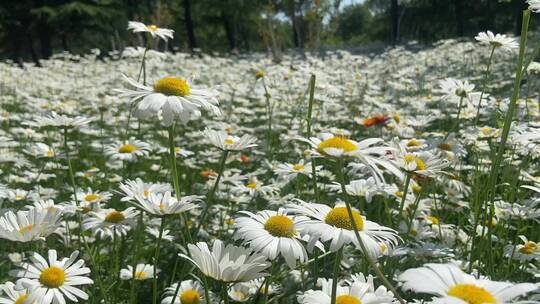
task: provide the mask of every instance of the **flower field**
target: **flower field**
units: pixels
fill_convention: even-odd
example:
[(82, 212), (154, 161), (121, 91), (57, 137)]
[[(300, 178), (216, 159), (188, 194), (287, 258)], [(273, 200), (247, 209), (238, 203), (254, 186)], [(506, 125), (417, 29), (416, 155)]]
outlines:
[[(540, 183), (540, 63), (534, 61), (540, 48), (539, 37), (527, 30), (532, 11), (524, 11), (521, 38), (484, 32), (464, 40), (444, 40), (430, 46), (410, 44), (373, 53), (328, 52), (324, 55), (287, 53), (278, 64), (265, 54), (201, 55), (162, 53), (151, 47), (131, 47), (103, 58), (96, 50), (84, 56), (62, 53), (42, 62), (43, 67), (19, 67), (10, 62), (1, 63), (0, 248), (0, 303), (159, 303), (163, 304), (236, 303), (364, 304), (381, 303), (540, 303)], [(129, 30), (147, 36), (149, 42), (161, 43), (175, 34), (170, 30), (130, 21)]]

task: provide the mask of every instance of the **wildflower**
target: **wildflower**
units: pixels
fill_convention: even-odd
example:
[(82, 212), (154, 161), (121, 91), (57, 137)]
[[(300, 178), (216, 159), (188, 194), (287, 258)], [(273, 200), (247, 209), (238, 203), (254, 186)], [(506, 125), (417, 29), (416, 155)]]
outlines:
[(241, 137), (232, 136), (223, 131), (216, 131), (207, 129), (203, 132), (203, 136), (214, 146), (224, 151), (240, 151), (249, 148), (257, 146), (255, 143), (257, 139), (250, 135), (244, 135)]
[(66, 303), (65, 297), (72, 301), (77, 302), (77, 298), (87, 300), (89, 295), (78, 287), (82, 285), (90, 285), (94, 282), (86, 276), (90, 274), (90, 269), (84, 266), (84, 259), (77, 260), (79, 252), (75, 251), (71, 254), (69, 258), (58, 259), (56, 250), (52, 249), (48, 251), (48, 260), (34, 252), (30, 257), (30, 263), (25, 262), (21, 263), (21, 269), (11, 271), (10, 274), (20, 278), (16, 283), (29, 290), (31, 294), (35, 295), (37, 299), (37, 303), (43, 304), (58, 303)]
[(141, 32), (145, 32), (148, 33), (154, 38), (158, 37), (166, 41), (170, 38), (171, 39), (173, 39), (173, 36), (174, 30), (164, 28), (160, 28), (155, 25), (151, 24), (152, 25), (146, 25), (143, 23), (135, 21), (129, 21), (128, 24), (128, 30), (130, 30), (135, 33)]
[(490, 31), (481, 32), (474, 38), (482, 44), (488, 45), (494, 48), (499, 48), (505, 51), (511, 52), (515, 50), (519, 47), (519, 43), (513, 38), (507, 36), (503, 34), (495, 34)]
[(219, 281), (228, 282), (243, 282), (268, 275), (262, 271), (271, 266), (265, 256), (244, 248), (232, 245), (225, 246), (221, 240), (215, 240), (211, 250), (206, 243), (202, 242), (195, 244), (188, 244), (189, 253), (191, 257), (181, 254), (180, 256), (192, 262), (205, 275)]
[[(132, 280), (130, 279), (139, 280), (143, 280), (152, 279), (153, 277), (154, 270), (154, 266), (150, 264), (137, 264), (135, 268), (135, 272), (133, 272), (133, 266), (129, 265), (125, 269), (121, 269), (120, 272), (120, 278), (123, 280)], [(160, 272), (159, 268), (156, 272), (158, 273)]]

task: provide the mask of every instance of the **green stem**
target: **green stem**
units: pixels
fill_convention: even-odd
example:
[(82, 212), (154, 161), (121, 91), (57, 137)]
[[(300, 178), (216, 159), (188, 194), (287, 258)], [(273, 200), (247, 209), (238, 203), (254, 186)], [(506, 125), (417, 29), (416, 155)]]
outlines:
[[(489, 201), (485, 201), (487, 205), (489, 202), (488, 233), (489, 250), (491, 251), (492, 244), (491, 239), (492, 225), (491, 225), (495, 210), (494, 202), (495, 198), (495, 187), (499, 175), (500, 167), (504, 154), (509, 133), (513, 118), (514, 112), (520, 92), (520, 86), (523, 74), (523, 65), (526, 46), (530, 14), (529, 10), (523, 10), (522, 29), (520, 40), (520, 46), (518, 59), (518, 63), (516, 69), (516, 75), (512, 94), (506, 115), (500, 142), (498, 149), (498, 152), (492, 165), (488, 185)], [(492, 260), (490, 259), (489, 263), (492, 274), (494, 272)]]
[(161, 218), (161, 222), (160, 227), (158, 238), (154, 255), (154, 259), (153, 280), (153, 304), (157, 304), (158, 295), (157, 286), (157, 271), (159, 256), (160, 251), (161, 247), (161, 242), (166, 219), (166, 216), (165, 216)]
[(384, 285), (391, 291), (401, 304), (407, 304), (401, 297), (398, 293), (396, 288), (392, 284), (386, 277), (382, 271), (377, 265), (375, 261), (371, 256), (366, 246), (359, 233), (355, 220), (354, 221), (352, 210), (346, 190), (345, 186), (344, 169), (344, 162), (341, 158), (337, 163), (337, 174), (340, 181), (342, 192), (351, 224), (355, 235), (357, 240), (366, 259)]
[(343, 251), (343, 245), (336, 253), (334, 264), (333, 272), (332, 287), (331, 304), (336, 304), (337, 296), (337, 285), (340, 267)]
[(263, 77), (262, 82), (265, 93), (265, 105), (267, 113), (267, 150), (268, 156), (271, 161), (272, 157), (272, 142), (271, 144), (272, 138), (271, 140), (272, 134), (272, 109), (270, 101), (271, 96), (268, 91), (265, 82)]
[(476, 116), (475, 121), (475, 126), (477, 125), (479, 118), (482, 100), (485, 92), (490, 71), (492, 60), (496, 48), (494, 45), (491, 50), (483, 80), (481, 93), (480, 96), (478, 103)]
[(405, 205), (406, 198), (408, 191), (411, 179), (411, 174), (407, 173), (406, 172), (406, 177), (403, 189), (402, 191), (402, 195), (400, 204), (399, 209), (399, 216), (401, 216)]
[(228, 291), (228, 284), (224, 282), (222, 284), (222, 299), (225, 304), (229, 304)]
[(210, 192), (208, 193), (206, 206), (201, 215), (201, 220), (200, 220), (196, 230), (198, 232), (200, 229), (204, 220), (205, 220), (214, 198), (215, 194), (217, 190), (225, 168), (226, 162), (229, 152), (228, 150), (224, 150), (221, 157), (218, 170), (218, 175)]
[[(312, 113), (313, 109), (314, 97), (315, 85), (316, 77), (313, 73), (310, 78), (309, 93), (309, 102), (308, 106), (307, 125), (307, 135), (308, 140), (311, 136), (312, 130)], [(316, 163), (315, 158), (312, 158), (312, 181), (314, 192), (315, 198), (315, 202), (319, 202), (319, 196), (318, 191), (317, 180)]]

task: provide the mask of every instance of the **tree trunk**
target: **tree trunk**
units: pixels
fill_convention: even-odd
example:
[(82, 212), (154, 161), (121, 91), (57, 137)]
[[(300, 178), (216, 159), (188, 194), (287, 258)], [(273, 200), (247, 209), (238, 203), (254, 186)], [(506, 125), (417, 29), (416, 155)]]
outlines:
[(399, 40), (399, 7), (398, 0), (391, 0), (391, 12), (392, 32), (392, 43), (395, 45)]
[(454, 0), (455, 9), (456, 23), (456, 34), (459, 38), (460, 37), (464, 35), (464, 5), (463, 0)]
[(235, 49), (236, 47), (236, 41), (235, 37), (234, 32), (229, 21), (229, 19), (223, 11), (221, 13), (221, 19), (225, 32), (229, 47), (231, 51)]
[(41, 67), (41, 62), (40, 64), (39, 58), (35, 50), (34, 46), (34, 42), (31, 34), (27, 32), (26, 35), (28, 44), (28, 48), (30, 52), (32, 59), (36, 66)]
[(192, 50), (196, 48), (197, 48), (197, 44), (195, 35), (191, 11), (191, 0), (183, 0), (184, 14), (185, 25), (187, 33), (188, 38), (189, 48)]

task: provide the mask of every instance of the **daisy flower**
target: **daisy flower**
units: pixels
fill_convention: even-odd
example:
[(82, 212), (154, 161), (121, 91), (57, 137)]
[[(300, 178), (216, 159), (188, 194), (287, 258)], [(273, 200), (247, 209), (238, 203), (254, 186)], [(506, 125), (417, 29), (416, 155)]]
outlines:
[(43, 117), (40, 117), (29, 123), (29, 125), (39, 127), (45, 127), (49, 126), (56, 127), (64, 129), (65, 128), (71, 129), (72, 128), (78, 128), (82, 126), (86, 125), (91, 122), (91, 119), (86, 118), (81, 116), (71, 117), (64, 115), (58, 114), (55, 112), (51, 112), (51, 114)]
[(446, 173), (442, 170), (446, 168), (451, 165), (446, 159), (427, 151), (421, 152), (404, 153), (403, 155), (396, 155), (396, 162), (399, 167), (406, 173), (432, 177), (442, 173)]
[(105, 148), (105, 154), (114, 160), (129, 161), (133, 161), (140, 157), (148, 156), (151, 149), (150, 144), (134, 139), (117, 144), (112, 145)]
[(243, 282), (268, 275), (263, 271), (271, 266), (264, 255), (252, 252), (251, 250), (232, 245), (225, 246), (221, 240), (214, 240), (211, 251), (206, 243), (202, 242), (195, 244), (188, 244), (188, 249), (191, 257), (181, 254), (178, 255), (189, 260), (205, 275), (219, 281), (228, 282)]
[(151, 193), (146, 197), (143, 195), (136, 195), (133, 204), (138, 207), (149, 213), (154, 215), (161, 216), (173, 214), (179, 214), (193, 209), (199, 206), (193, 203), (201, 199), (197, 196), (183, 196), (179, 202), (174, 196), (173, 197), (170, 191), (166, 191), (165, 193)]
[(523, 261), (530, 261), (535, 259), (540, 260), (540, 244), (533, 241), (528, 240), (525, 236), (521, 235), (519, 237), (524, 243), (515, 246), (511, 245), (506, 246), (504, 249), (505, 256), (509, 257), (516, 260)]
[(146, 25), (143, 23), (135, 21), (129, 21), (128, 24), (128, 28), (126, 29), (130, 30), (135, 33), (144, 32), (148, 33), (154, 38), (158, 37), (166, 41), (169, 39), (173, 39), (173, 36), (174, 30), (171, 29), (161, 28), (155, 25)]
[(46, 144), (42, 143), (35, 143), (31, 148), (26, 151), (26, 153), (38, 158), (51, 158), (55, 157), (56, 153), (52, 147)]
[[(89, 187), (86, 191), (82, 191), (82, 190), (77, 191), (77, 199), (82, 202), (90, 204), (97, 204), (108, 201), (112, 196), (111, 192), (106, 192), (94, 191), (90, 188)], [(72, 198), (75, 199), (74, 195)]]
[(377, 194), (381, 193), (382, 191), (378, 186), (372, 176), (367, 179), (353, 180), (347, 185), (345, 187), (347, 194), (352, 195), (350, 196), (364, 197), (369, 204), (372, 200), (372, 197)]
[(529, 10), (530, 10), (537, 13), (540, 12), (540, 0), (527, 0), (527, 4), (529, 5)]
[[(365, 277), (361, 274), (352, 276), (351, 280), (337, 285), (335, 303), (340, 304), (372, 304), (395, 303), (395, 299), (392, 293), (388, 291), (382, 285), (375, 290), (373, 282), (373, 277), (370, 275), (366, 281)], [(298, 302), (301, 304), (328, 304), (332, 303), (332, 280), (320, 279), (321, 290), (308, 290), (303, 294), (298, 296)]]
[(131, 102), (137, 102), (136, 110), (134, 115), (139, 118), (144, 119), (154, 115), (156, 116), (161, 115), (161, 121), (164, 126), (171, 126), (177, 118), (184, 123), (189, 122), (192, 118), (200, 116), (200, 108), (211, 112), (216, 115), (222, 114), (217, 106), (218, 102), (217, 97), (219, 93), (215, 90), (211, 89), (196, 88), (192, 87), (186, 79), (177, 77), (165, 77), (160, 79), (154, 83), (153, 87), (143, 85), (128, 77), (123, 74), (124, 79), (136, 90), (117, 90), (122, 97), (129, 97)]
[(350, 157), (366, 166), (372, 174), (375, 179), (378, 183), (384, 181), (383, 172), (379, 166), (398, 176), (402, 173), (385, 157), (393, 148), (381, 145), (384, 139), (378, 138), (370, 138), (357, 142), (340, 135), (335, 135), (328, 133), (323, 133), (320, 138), (313, 137), (308, 139), (299, 138), (304, 141), (310, 144), (312, 148), (309, 153), (317, 157), (322, 157), (339, 158)]
[(464, 81), (452, 78), (445, 78), (447, 79), (440, 80), (438, 84), (439, 88), (439, 92), (443, 94), (442, 99), (457, 100), (462, 98), (472, 100), (472, 96), (475, 87), (474, 84), (470, 84), (467, 80)]
[(89, 268), (84, 267), (84, 260), (81, 259), (77, 260), (79, 252), (76, 251), (71, 254), (69, 258), (58, 259), (56, 250), (48, 250), (48, 261), (39, 254), (34, 252), (30, 257), (30, 263), (25, 262), (21, 263), (21, 269), (11, 271), (10, 274), (21, 279), (16, 282), (31, 291), (29, 292), (38, 298), (37, 303), (43, 304), (58, 303), (66, 303), (65, 297), (74, 302), (78, 302), (77, 298), (87, 300), (89, 295), (77, 286), (94, 284), (88, 276), (91, 272)]
[(499, 282), (486, 279), (478, 279), (471, 275), (465, 273), (454, 264), (426, 264), (422, 267), (418, 268), (409, 269), (402, 273), (398, 278), (403, 284), (402, 288), (406, 290), (411, 290), (418, 293), (423, 293), (430, 294), (435, 296), (434, 300), (440, 303), (468, 303), (472, 304), (499, 303), (510, 303), (512, 299), (526, 294), (538, 288), (535, 284), (526, 283), (516, 284), (508, 282)]
[[(208, 303), (204, 297), (204, 290), (200, 283), (196, 281), (190, 280), (185, 280), (180, 283), (180, 286), (176, 283), (165, 289), (165, 296), (160, 303), (164, 304), (204, 304)], [(173, 297), (176, 293), (176, 297), (173, 301)]]
[(130, 207), (122, 211), (118, 211), (114, 209), (104, 209), (89, 213), (89, 217), (84, 220), (83, 225), (85, 230), (92, 230), (93, 234), (98, 235), (102, 238), (105, 237), (109, 237), (113, 238), (115, 234), (118, 236), (122, 236), (127, 235), (127, 233), (135, 223), (135, 218), (138, 214), (134, 207)]
[(482, 44), (490, 46), (494, 48), (500, 48), (505, 51), (511, 52), (515, 50), (519, 47), (519, 43), (513, 38), (503, 34), (495, 34), (489, 30), (485, 32), (481, 32), (474, 38)]
[(277, 211), (265, 210), (253, 214), (247, 211), (240, 211), (247, 217), (240, 217), (235, 219), (236, 229), (235, 235), (237, 239), (241, 239), (255, 251), (264, 255), (270, 260), (275, 260), (279, 255), (283, 256), (287, 264), (291, 268), (295, 268), (297, 259), (300, 263), (304, 263), (308, 257), (307, 253), (296, 230), (297, 217), (289, 216), (283, 209)]
[(257, 146), (256, 141), (256, 137), (246, 134), (241, 137), (232, 136), (223, 131), (215, 131), (210, 129), (206, 129), (202, 134), (212, 145), (224, 151), (240, 151), (249, 148)]
[(4, 295), (0, 299), (0, 304), (18, 304), (35, 303), (35, 295), (29, 294), (27, 290), (20, 290), (16, 288), (16, 285), (11, 282), (7, 282), (0, 285), (0, 295)]
[[(128, 267), (120, 270), (120, 278), (123, 280), (129, 280), (134, 278), (136, 280), (143, 280), (152, 279), (153, 277), (154, 270), (154, 266), (150, 264), (137, 264), (135, 268), (135, 272), (133, 271), (133, 267), (130, 265), (126, 266)], [(157, 273), (161, 272), (158, 268)], [(133, 275), (134, 272), (134, 277)]]
[[(280, 177), (288, 181), (295, 179), (299, 174), (304, 175), (311, 178), (312, 170), (312, 163), (304, 163), (304, 160), (302, 160), (296, 164), (286, 163), (278, 164), (274, 170), (275, 173)], [(317, 170), (323, 167), (321, 166), (317, 166)]]
[(28, 242), (36, 240), (43, 240), (57, 229), (60, 225), (62, 213), (60, 209), (44, 209), (31, 207), (26, 211), (21, 210), (16, 212), (8, 211), (0, 217), (0, 239), (7, 239), (13, 241), (24, 242)]
[[(293, 213), (304, 216), (298, 219), (296, 225), (303, 236), (309, 236), (308, 250), (311, 250), (318, 240), (324, 242), (331, 241), (330, 246), (330, 251), (335, 252), (344, 245), (352, 243), (358, 248), (361, 247), (356, 237), (352, 227), (352, 223), (349, 217), (347, 209), (344, 204), (338, 204), (333, 208), (323, 204), (309, 203), (298, 201), (298, 203), (288, 205), (288, 210)], [(372, 257), (380, 256), (384, 252), (390, 247), (392, 248), (396, 246), (400, 240), (396, 231), (390, 228), (382, 226), (374, 222), (369, 221), (360, 214), (358, 210), (352, 209), (353, 220), (366, 247)]]
[(120, 185), (119, 188), (124, 192), (125, 196), (120, 201), (129, 201), (134, 200), (138, 197), (147, 198), (152, 193), (156, 194), (159, 193), (164, 193), (168, 191), (172, 191), (171, 185), (167, 183), (148, 183), (144, 182), (139, 178), (133, 180), (128, 180)]

